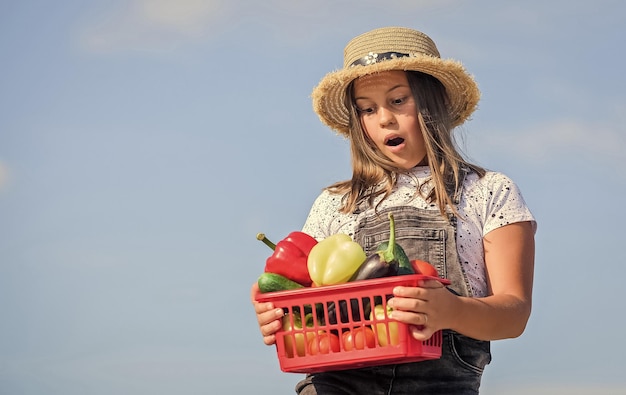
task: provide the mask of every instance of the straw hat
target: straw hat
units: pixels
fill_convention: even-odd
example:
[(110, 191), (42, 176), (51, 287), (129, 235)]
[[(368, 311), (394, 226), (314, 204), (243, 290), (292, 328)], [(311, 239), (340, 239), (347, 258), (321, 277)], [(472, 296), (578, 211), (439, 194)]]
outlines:
[(472, 76), (468, 73), (460, 62), (449, 59), (441, 59), (435, 44), (428, 36), (421, 32), (412, 29), (399, 27), (387, 27), (373, 30), (353, 38), (344, 49), (344, 65), (343, 69), (328, 73), (312, 91), (313, 109), (324, 123), (345, 137), (349, 136), (349, 113), (344, 104), (347, 85), (358, 77), (378, 72), (394, 70), (411, 70), (423, 72), (437, 78), (444, 86), (450, 101), (450, 115), (454, 127), (462, 124), (476, 108), (480, 97), (480, 92)]

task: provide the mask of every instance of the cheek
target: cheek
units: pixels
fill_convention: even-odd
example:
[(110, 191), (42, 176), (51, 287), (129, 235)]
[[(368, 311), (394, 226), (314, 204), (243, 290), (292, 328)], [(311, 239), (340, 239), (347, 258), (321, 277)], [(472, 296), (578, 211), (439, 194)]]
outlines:
[(412, 134), (417, 141), (424, 141), (423, 135), (418, 121), (417, 119), (411, 119), (407, 124), (412, 131)]
[(372, 122), (367, 120), (361, 117), (360, 121), (361, 127), (363, 130), (366, 136), (371, 141), (375, 142), (375, 136), (371, 131), (375, 130), (375, 129)]
[(364, 137), (367, 144), (372, 148), (379, 148), (377, 149), (381, 150), (384, 148), (384, 144), (379, 140), (381, 139), (376, 139), (376, 136), (369, 132), (367, 128), (363, 126), (364, 133)]

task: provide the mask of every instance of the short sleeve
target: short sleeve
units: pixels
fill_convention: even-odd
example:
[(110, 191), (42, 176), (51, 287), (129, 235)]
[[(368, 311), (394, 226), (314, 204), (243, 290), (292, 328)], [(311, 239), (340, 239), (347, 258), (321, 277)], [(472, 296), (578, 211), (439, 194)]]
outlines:
[(333, 219), (337, 217), (339, 213), (339, 209), (341, 202), (341, 197), (330, 193), (325, 189), (315, 200), (310, 210), (304, 225), (302, 231), (310, 235), (319, 241), (333, 234), (331, 227)]
[(485, 176), (482, 194), (485, 199), (485, 207), (483, 232), (483, 236), (493, 230), (506, 225), (514, 223), (528, 221), (532, 222), (534, 231), (536, 228), (536, 220), (526, 203), (518, 186), (508, 177), (502, 173), (490, 172)]

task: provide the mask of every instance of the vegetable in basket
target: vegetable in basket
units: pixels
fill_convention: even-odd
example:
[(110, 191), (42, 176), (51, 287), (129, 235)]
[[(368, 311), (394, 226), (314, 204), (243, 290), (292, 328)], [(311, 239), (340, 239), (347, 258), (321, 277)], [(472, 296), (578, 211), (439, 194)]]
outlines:
[(439, 277), (438, 271), (437, 270), (433, 265), (428, 262), (421, 260), (413, 260), (411, 261), (410, 261), (413, 268), (416, 273), (423, 274), (423, 275), (435, 277)]
[(340, 352), (340, 340), (339, 336), (333, 333), (326, 332), (320, 331), (308, 341), (308, 350), (311, 355), (323, 354), (327, 354), (332, 351), (333, 352)]
[(338, 284), (347, 282), (361, 264), (367, 257), (361, 246), (355, 242), (346, 234), (336, 234), (326, 238), (315, 245), (309, 252), (307, 265), (310, 277), (316, 286), (320, 286)]
[(312, 248), (317, 244), (317, 240), (304, 232), (294, 231), (282, 240), (275, 244), (268, 240), (263, 233), (257, 234), (257, 239), (261, 241), (269, 247), (273, 249), (274, 253), (266, 260), (265, 271), (266, 272), (279, 274), (306, 287), (311, 286), (311, 279), (307, 265), (308, 256)]
[[(398, 262), (398, 270), (397, 274), (400, 275), (413, 274), (417, 273), (403, 248), (397, 243), (395, 243), (395, 254), (397, 258)], [(389, 248), (389, 241), (381, 243), (378, 247), (378, 250), (385, 250)], [(394, 231), (395, 234), (395, 228)]]
[(259, 287), (259, 291), (262, 293), (279, 291), (304, 288), (304, 286), (281, 275), (276, 273), (264, 272), (258, 277), (257, 283)]
[(350, 351), (354, 349), (358, 350), (362, 350), (366, 348), (372, 348), (376, 347), (376, 341), (374, 333), (372, 329), (367, 326), (362, 327), (356, 327), (347, 331), (343, 332), (342, 337), (342, 341), (343, 347), (345, 351)]
[(282, 318), (283, 330), (287, 332), (293, 332), (284, 336), (285, 351), (288, 358), (293, 358), (295, 354), (301, 357), (305, 356), (307, 344), (315, 337), (314, 331), (304, 331), (300, 332), (304, 326), (309, 327), (313, 327), (313, 322), (312, 313), (306, 314), (304, 318), (305, 322), (303, 327), (302, 319), (299, 312), (294, 312), (294, 314), (287, 314)]
[[(359, 322), (369, 315), (370, 307), (370, 303), (369, 298), (362, 298), (360, 303), (358, 298), (351, 298), (349, 303), (345, 300), (339, 300), (339, 314), (341, 323), (355, 322)], [(324, 322), (334, 325), (338, 323), (337, 318), (337, 310), (335, 302), (328, 302), (328, 319)], [(324, 317), (323, 305), (318, 305), (318, 316)]]
[(393, 276), (398, 274), (399, 266), (399, 258), (407, 262), (402, 264), (411, 267), (406, 255), (395, 242), (395, 221), (392, 213), (388, 214), (390, 225), (390, 236), (388, 242), (381, 243), (375, 252), (367, 257), (349, 280), (353, 281)]
[(378, 304), (374, 308), (370, 314), (370, 320), (378, 321), (375, 326), (376, 330), (375, 330), (378, 342), (381, 347), (384, 347), (388, 345), (392, 345), (394, 346), (399, 344), (398, 323), (389, 318), (392, 308), (387, 305), (385, 309), (384, 305)]

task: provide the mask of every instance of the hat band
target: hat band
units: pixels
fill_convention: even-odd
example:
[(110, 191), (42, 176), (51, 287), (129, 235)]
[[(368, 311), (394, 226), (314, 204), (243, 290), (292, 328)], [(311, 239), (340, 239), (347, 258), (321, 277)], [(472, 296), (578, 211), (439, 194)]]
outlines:
[(377, 53), (369, 52), (367, 55), (353, 62), (349, 67), (353, 67), (359, 65), (365, 66), (377, 63), (382, 61), (389, 60), (402, 57), (408, 57), (411, 55), (406, 53), (392, 52)]

